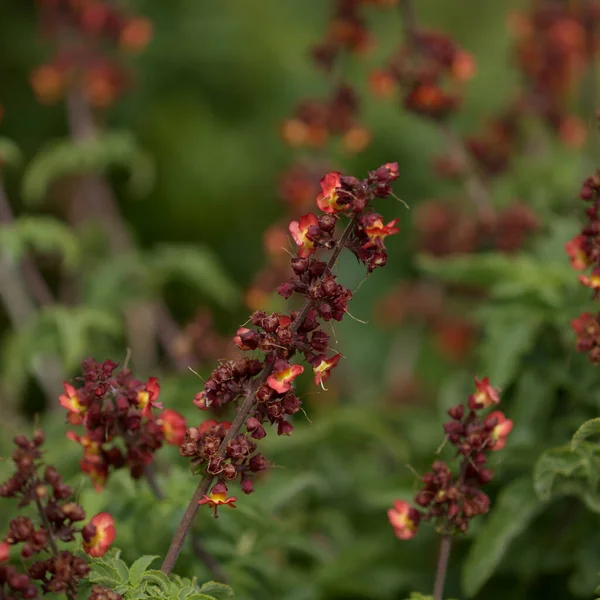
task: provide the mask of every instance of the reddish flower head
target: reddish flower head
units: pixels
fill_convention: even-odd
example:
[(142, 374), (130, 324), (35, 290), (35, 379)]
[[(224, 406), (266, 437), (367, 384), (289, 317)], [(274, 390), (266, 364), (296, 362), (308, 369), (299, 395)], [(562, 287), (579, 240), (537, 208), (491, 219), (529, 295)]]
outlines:
[(84, 534), (83, 549), (86, 553), (95, 558), (102, 556), (107, 552), (115, 538), (116, 532), (114, 525), (114, 520), (110, 514), (104, 512), (96, 515), (91, 519), (89, 524), (84, 529)]
[(293, 380), (304, 371), (304, 367), (296, 364), (291, 365), (287, 362), (279, 359), (275, 364), (274, 372), (267, 378), (267, 383), (269, 387), (279, 393), (285, 393), (290, 390)]
[(600, 269), (594, 269), (590, 276), (580, 275), (578, 279), (584, 285), (594, 290), (600, 290)]
[(387, 511), (389, 521), (394, 529), (396, 535), (399, 539), (406, 540), (411, 539), (417, 532), (420, 520), (420, 513), (408, 503), (404, 501), (396, 500), (393, 508)]
[(172, 409), (167, 409), (162, 412), (157, 420), (157, 424), (162, 427), (166, 442), (171, 445), (180, 446), (183, 442), (186, 430), (186, 419), (179, 413)]
[(331, 359), (326, 359), (325, 355), (318, 357), (313, 365), (313, 369), (315, 376), (315, 384), (319, 385), (325, 389), (323, 384), (329, 378), (331, 370), (337, 365), (342, 356), (341, 354), (335, 354)]
[(469, 401), (470, 408), (475, 410), (489, 407), (500, 402), (498, 391), (491, 386), (489, 382), (489, 378), (487, 377), (480, 381), (476, 376), (475, 379), (476, 393), (470, 396)]
[(583, 249), (584, 235), (578, 235), (565, 244), (565, 249), (570, 259), (572, 267), (577, 270), (583, 270), (590, 264), (587, 259), (586, 254)]
[(318, 219), (314, 214), (309, 213), (301, 217), (299, 221), (292, 221), (289, 226), (289, 230), (295, 242), (299, 247), (298, 256), (305, 258), (309, 256), (315, 252), (315, 243), (309, 239), (308, 234), (310, 228), (314, 226), (318, 228)]
[(79, 402), (77, 391), (73, 386), (63, 381), (63, 386), (65, 393), (59, 396), (59, 404), (69, 412), (68, 419), (71, 424), (77, 425), (82, 423), (82, 416), (86, 411), (86, 407)]
[(8, 561), (10, 553), (10, 545), (6, 542), (0, 542), (0, 563), (2, 563)]
[(162, 408), (162, 404), (157, 402), (160, 392), (160, 386), (157, 378), (153, 377), (150, 377), (147, 382), (144, 390), (140, 391), (138, 394), (138, 407), (141, 411), (142, 416), (151, 418), (152, 414), (151, 413), (152, 407)]
[(227, 497), (227, 487), (223, 484), (219, 483), (214, 486), (209, 495), (203, 495), (202, 499), (197, 503), (200, 505), (207, 505), (212, 508), (214, 508), (214, 517), (218, 519), (218, 507), (222, 505), (227, 505), (232, 508), (236, 508), (234, 503), (238, 499), (235, 497)]
[(506, 444), (506, 438), (512, 430), (513, 426), (512, 420), (506, 418), (502, 412), (498, 411), (494, 411), (486, 417), (486, 423), (496, 423), (493, 428), (491, 434), (492, 443), (491, 448), (495, 451), (503, 449)]
[(338, 202), (339, 197), (338, 192), (341, 187), (341, 173), (337, 172), (329, 172), (321, 179), (320, 183), (322, 191), (317, 197), (316, 201), (319, 209), (326, 213), (332, 214), (342, 211), (347, 208), (347, 204), (342, 204)]

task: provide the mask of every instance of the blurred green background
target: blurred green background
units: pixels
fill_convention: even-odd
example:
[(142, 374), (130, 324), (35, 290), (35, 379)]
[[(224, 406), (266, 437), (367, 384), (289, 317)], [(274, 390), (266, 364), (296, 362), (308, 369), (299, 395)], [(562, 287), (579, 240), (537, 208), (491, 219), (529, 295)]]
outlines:
[[(512, 260), (497, 254), (456, 264), (425, 264), (416, 257), (412, 215), (420, 202), (460, 190), (431, 176), (431, 159), (442, 151), (443, 140), (435, 126), (369, 94), (366, 77), (397, 45), (403, 29), (397, 8), (374, 8), (367, 13), (377, 42), (374, 51), (349, 63), (348, 76), (361, 92), (361, 118), (374, 137), (367, 151), (351, 157), (332, 151), (329, 158), (345, 173), (361, 177), (384, 162), (398, 161), (401, 174), (393, 189), (412, 209), (391, 201), (380, 209), (387, 219), (400, 218), (401, 235), (389, 240), (389, 266), (370, 276), (351, 303), (352, 318), (334, 327), (343, 360), (328, 383), (329, 391), (315, 394), (310, 382), (301, 383), (308, 420), (297, 417), (292, 438), (267, 437), (263, 451), (276, 464), (252, 496), (240, 498), (237, 511), (224, 510), (217, 521), (202, 513), (196, 523), (206, 548), (220, 560), (240, 600), (403, 600), (413, 590), (430, 593), (438, 541), (428, 526), (410, 543), (395, 539), (385, 512), (395, 498), (411, 498), (415, 480), (406, 464), (423, 473), (443, 439), (441, 424), (447, 408), (472, 393), (472, 375), (490, 375), (492, 384), (502, 387), (504, 407), (516, 426), (490, 489), (497, 511), (479, 521), (453, 551), (448, 582), (448, 598), (564, 600), (592, 595), (600, 566), (598, 515), (589, 487), (562, 489), (556, 500), (536, 496), (531, 482), (535, 460), (546, 448), (566, 443), (579, 424), (598, 413), (597, 377), (585, 358), (575, 354), (568, 322), (590, 304), (563, 252), (563, 245), (578, 229), (576, 193), (589, 160), (550, 141), (548, 153), (537, 162), (523, 160), (498, 183), (494, 197), (500, 205), (516, 195), (535, 210), (543, 226), (537, 238)], [(173, 253), (151, 263), (175, 272), (178, 262), (191, 264), (182, 277), (167, 277), (161, 291), (178, 323), (188, 323), (203, 306), (211, 312), (217, 336), (231, 336), (249, 312), (242, 295), (265, 264), (263, 232), (288, 213), (278, 191), (280, 176), (299, 156), (282, 142), (278, 129), (302, 98), (326, 95), (330, 82), (311, 64), (309, 49), (322, 35), (332, 6), (323, 0), (145, 0), (130, 5), (153, 20), (156, 32), (147, 50), (131, 61), (134, 85), (106, 116), (106, 130), (129, 132), (152, 163), (155, 177), (146, 195), (132, 194), (123, 168), (107, 173), (124, 217), (140, 249), (149, 255), (168, 244)], [(0, 435), (0, 453), (8, 456), (12, 431), (29, 428), (35, 414), (49, 430), (49, 455), (78, 486), (87, 511), (109, 510), (118, 520), (118, 544), (129, 562), (141, 553), (164, 554), (194, 484), (186, 465), (171, 448), (160, 452), (157, 468), (169, 500), (157, 503), (145, 486), (118, 472), (99, 495), (78, 472), (79, 449), (64, 439), (63, 415), (47, 408), (32, 375), (40, 350), (59, 357), (67, 376), (75, 377), (82, 357), (123, 359), (127, 345), (123, 315), (135, 295), (126, 286), (129, 255), (109, 257), (97, 236), (76, 233), (75, 272), (83, 282), (82, 303), (109, 316), (85, 332), (70, 305), (59, 318), (17, 331), (0, 309), (4, 390), (21, 387), (19, 395), (0, 397), (5, 426)], [(5, 109), (0, 134), (18, 145), (23, 157), (20, 166), (4, 169), (4, 181), (15, 214), (63, 217), (60, 186), (35, 205), (26, 200), (23, 183), (41, 176), (32, 169), (47, 143), (68, 135), (64, 104), (40, 107), (28, 84), (32, 69), (49, 58), (51, 47), (39, 39), (33, 2), (3, 0), (0, 9), (0, 102)], [(513, 96), (520, 79), (512, 66), (505, 15), (527, 2), (415, 1), (420, 21), (454, 36), (477, 60), (477, 75), (466, 87), (464, 105), (453, 124), (460, 133), (474, 130)], [(403, 283), (439, 281), (487, 289), (484, 303), (458, 296), (446, 308), (472, 325), (477, 345), (459, 359), (441, 350), (434, 330), (420, 322), (382, 321), (381, 301)], [(150, 374), (133, 354), (131, 365), (138, 377), (160, 376), (164, 405), (182, 411), (192, 424), (205, 418), (190, 402), (202, 383), (190, 371), (174, 372), (162, 355)], [(340, 278), (355, 290), (364, 278), (362, 268), (346, 257), (340, 264)], [(182, 574), (211, 577), (188, 548), (176, 569)], [(36, 256), (56, 294), (60, 287), (56, 257)], [(220, 354), (188, 365), (206, 375)], [(188, 262), (190, 246), (204, 254)], [(271, 307), (282, 306), (274, 295)]]

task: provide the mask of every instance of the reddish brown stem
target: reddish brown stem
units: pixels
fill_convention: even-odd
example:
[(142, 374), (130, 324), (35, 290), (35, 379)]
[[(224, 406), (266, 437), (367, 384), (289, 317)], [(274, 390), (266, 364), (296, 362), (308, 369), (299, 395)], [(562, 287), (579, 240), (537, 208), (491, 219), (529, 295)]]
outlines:
[(449, 535), (444, 535), (441, 540), (440, 550), (437, 565), (433, 596), (433, 600), (443, 600), (443, 596), (448, 564), (452, 541), (452, 537)]
[[(161, 568), (166, 575), (171, 574), (199, 508), (198, 502), (207, 491), (215, 476), (206, 473), (202, 478), (193, 494), (171, 543)], [(254, 409), (256, 393), (273, 371), (273, 364), (265, 366), (246, 397), (231, 426), (220, 445), (215, 457), (224, 458), (230, 442), (239, 435), (244, 424)], [(331, 272), (342, 250), (355, 227), (358, 217), (354, 216), (348, 224), (339, 240), (327, 265), (326, 272)], [(291, 326), (292, 332), (295, 333), (303, 323), (308, 313), (313, 306), (312, 300), (307, 299)]]
[[(142, 306), (137, 306), (127, 314), (133, 353), (137, 362), (148, 368), (157, 358), (154, 351), (154, 338), (155, 334), (168, 356), (172, 364), (180, 370), (186, 369), (190, 361), (176, 353), (174, 342), (179, 335), (179, 328), (164, 301), (160, 300)], [(119, 210), (118, 204), (108, 183), (102, 177), (91, 175), (80, 178), (72, 212), (74, 221), (79, 222), (90, 217), (98, 218), (106, 233), (114, 253), (119, 254), (131, 251), (134, 247), (134, 242)], [(73, 140), (85, 140), (93, 137), (97, 134), (92, 112), (83, 95), (79, 86), (74, 86), (69, 92), (67, 100), (67, 113), (70, 133)]]

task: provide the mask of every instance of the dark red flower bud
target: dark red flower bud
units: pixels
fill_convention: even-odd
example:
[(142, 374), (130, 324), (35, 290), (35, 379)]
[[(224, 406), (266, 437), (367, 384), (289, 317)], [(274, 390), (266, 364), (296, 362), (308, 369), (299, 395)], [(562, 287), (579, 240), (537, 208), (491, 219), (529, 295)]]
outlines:
[(456, 420), (460, 420), (463, 418), (464, 414), (464, 406), (462, 405), (452, 406), (448, 411), (448, 414), (451, 418)]

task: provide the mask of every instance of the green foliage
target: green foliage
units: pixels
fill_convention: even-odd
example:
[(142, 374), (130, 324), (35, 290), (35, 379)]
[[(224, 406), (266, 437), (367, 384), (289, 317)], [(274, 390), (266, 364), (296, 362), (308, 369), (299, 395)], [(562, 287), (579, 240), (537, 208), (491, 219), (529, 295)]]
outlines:
[(571, 450), (574, 451), (586, 440), (592, 436), (600, 435), (600, 417), (584, 422), (575, 433), (571, 440)]
[(103, 172), (111, 167), (126, 168), (130, 174), (129, 186), (132, 192), (139, 195), (147, 194), (152, 185), (154, 176), (152, 164), (148, 156), (139, 146), (131, 132), (111, 132), (78, 141), (60, 140), (46, 145), (29, 164), (24, 174), (22, 186), (23, 199), (31, 205), (39, 204), (43, 199), (51, 183), (56, 180), (69, 175), (79, 175)]
[(535, 495), (529, 478), (522, 478), (506, 486), (498, 496), (487, 522), (478, 532), (476, 540), (471, 546), (463, 567), (462, 578), (464, 593), (469, 597), (473, 597), (481, 590), (500, 564), (512, 541), (527, 528), (541, 508), (541, 504)]
[(10, 258), (15, 263), (22, 259), (30, 249), (43, 253), (58, 253), (63, 260), (66, 268), (71, 269), (77, 266), (80, 256), (80, 250), (79, 243), (72, 229), (59, 220), (51, 217), (33, 216), (20, 216), (12, 224), (0, 226), (0, 251)]
[(129, 567), (120, 557), (120, 551), (113, 549), (103, 557), (92, 561), (87, 589), (83, 591), (88, 594), (90, 585), (100, 585), (121, 594), (125, 600), (143, 600), (148, 597), (157, 600), (233, 600), (234, 596), (232, 588), (223, 584), (215, 582), (207, 582), (200, 586), (195, 579), (190, 579), (174, 576), (169, 577), (159, 570), (149, 569), (150, 565), (160, 557), (145, 555), (140, 557)]
[(15, 166), (19, 166), (22, 160), (22, 155), (17, 145), (11, 140), (5, 137), (0, 137), (0, 169), (6, 165), (14, 167)]

